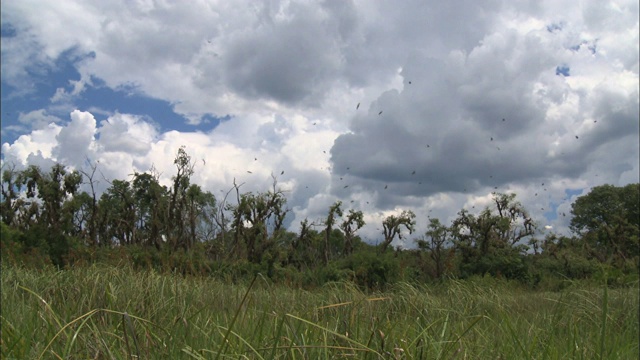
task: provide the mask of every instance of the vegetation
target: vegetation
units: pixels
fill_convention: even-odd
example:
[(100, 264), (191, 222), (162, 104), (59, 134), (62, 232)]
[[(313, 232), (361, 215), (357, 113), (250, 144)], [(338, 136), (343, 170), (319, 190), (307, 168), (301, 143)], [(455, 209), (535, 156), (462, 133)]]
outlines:
[(127, 359), (210, 359), (233, 358), (266, 359), (324, 359), (345, 357), (363, 359), (481, 359), (554, 359), (567, 358), (638, 359), (638, 285), (611, 289), (594, 283), (567, 281), (564, 290), (556, 292), (534, 291), (515, 283), (490, 277), (448, 281), (438, 285), (421, 285), (398, 282), (385, 291), (364, 292), (350, 282), (328, 283), (311, 291), (275, 284), (266, 277), (258, 276), (250, 281), (234, 284), (211, 277), (184, 276), (137, 270), (125, 265), (119, 267), (95, 265), (58, 271), (52, 265), (38, 270), (2, 265), (2, 358)]
[(73, 171), (58, 164), (47, 171), (32, 165), (21, 172), (5, 164), (2, 170), (0, 214), (2, 265), (2, 358), (128, 358), (135, 356), (149, 358), (327, 358), (353, 356), (360, 358), (638, 358), (639, 199), (640, 183), (620, 187), (601, 185), (579, 198), (572, 206), (571, 237), (549, 233), (541, 239), (534, 220), (513, 194), (493, 193), (493, 205), (474, 213), (462, 209), (450, 226), (430, 217), (427, 232), (414, 238), (415, 249), (393, 248), (393, 240), (414, 235), (418, 218), (408, 209), (383, 219), (379, 246), (363, 242), (357, 233), (365, 224), (363, 213), (337, 202), (329, 207), (326, 220), (302, 220), (298, 234), (284, 228), (289, 208), (274, 176), (272, 188), (265, 192), (242, 192), (242, 184), (235, 184), (219, 198), (191, 182), (195, 163), (182, 147), (175, 158), (176, 173), (169, 188), (160, 184), (157, 172), (134, 173), (131, 180), (113, 180), (102, 194), (95, 192), (97, 164), (90, 164), (90, 171)]

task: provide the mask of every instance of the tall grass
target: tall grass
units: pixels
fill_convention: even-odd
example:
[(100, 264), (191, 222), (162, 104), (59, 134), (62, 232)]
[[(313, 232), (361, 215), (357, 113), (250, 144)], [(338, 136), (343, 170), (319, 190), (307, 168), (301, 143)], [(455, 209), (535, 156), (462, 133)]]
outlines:
[(449, 281), (437, 286), (422, 286), (400, 283), (387, 292), (365, 293), (350, 283), (333, 283), (312, 291), (276, 286), (260, 275), (247, 284), (229, 284), (210, 278), (200, 278), (135, 271), (127, 267), (94, 266), (69, 270), (30, 270), (2, 265), (2, 329), (0, 346), (3, 359), (228, 359), (322, 359), (345, 358), (370, 359), (538, 359), (581, 358), (638, 359), (638, 283), (625, 288), (610, 289), (577, 283), (560, 292), (537, 292), (497, 280)]

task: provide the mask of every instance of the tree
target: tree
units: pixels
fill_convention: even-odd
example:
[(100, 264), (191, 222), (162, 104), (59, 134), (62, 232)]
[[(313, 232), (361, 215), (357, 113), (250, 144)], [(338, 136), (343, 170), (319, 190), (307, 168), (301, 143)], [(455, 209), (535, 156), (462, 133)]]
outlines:
[[(97, 198), (96, 185), (98, 181), (94, 179), (97, 168), (97, 163), (92, 163), (87, 157), (87, 162), (89, 165), (90, 171), (81, 170), (80, 173), (87, 178), (91, 191), (90, 203), (86, 198), (82, 200), (84, 205), (83, 212), (85, 212), (87, 217), (85, 221), (86, 231), (88, 239), (91, 245), (96, 245), (98, 241), (97, 236), (98, 200)], [(83, 194), (87, 194), (84, 191)]]
[(379, 251), (384, 253), (396, 236), (400, 239), (403, 238), (402, 230), (403, 226), (410, 234), (414, 231), (416, 222), (415, 220), (416, 216), (411, 210), (405, 210), (398, 216), (394, 215), (390, 215), (383, 220), (383, 231), (384, 239)]
[(87, 240), (87, 245), (95, 245), (93, 234), (90, 232), (96, 229), (91, 227), (91, 222), (94, 215), (91, 196), (86, 192), (81, 192), (65, 203), (64, 212), (71, 214), (73, 227), (72, 227), (70, 235), (71, 235), (79, 239)]
[(99, 237), (101, 245), (111, 245), (114, 241), (119, 245), (126, 245), (134, 243), (137, 236), (136, 231), (136, 224), (137, 220), (136, 211), (135, 196), (129, 182), (122, 180), (114, 180), (111, 185), (102, 195), (98, 205), (101, 210), (99, 222)]
[[(239, 190), (237, 187), (234, 178), (234, 187), (227, 191), (224, 196), (210, 211), (210, 217), (215, 223), (219, 232), (215, 238), (218, 240), (209, 247), (209, 251), (219, 258), (224, 255), (233, 256), (237, 243), (237, 239), (235, 236), (231, 239), (228, 238), (228, 222), (225, 215), (228, 210), (233, 210), (233, 208), (227, 201), (229, 194), (235, 189), (239, 197)], [(239, 225), (234, 222), (233, 225)]]
[(363, 211), (354, 211), (352, 208), (346, 218), (342, 223), (340, 227), (344, 233), (345, 242), (344, 245), (344, 255), (346, 256), (350, 255), (353, 251), (353, 240), (355, 236), (355, 233), (365, 225), (365, 222), (363, 218)]
[(415, 241), (419, 249), (429, 251), (429, 255), (435, 264), (435, 277), (440, 279), (444, 273), (445, 263), (449, 253), (450, 249), (446, 248), (446, 245), (451, 242), (450, 235), (451, 237), (450, 229), (440, 223), (439, 219), (431, 218), (428, 230), (422, 238)]
[(233, 184), (233, 190), (235, 190), (236, 196), (236, 205), (231, 204), (227, 203), (225, 210), (227, 211), (231, 211), (233, 220), (231, 227), (233, 234), (232, 250), (230, 254), (240, 253), (241, 249), (240, 249), (244, 231), (245, 227), (243, 221), (243, 214), (244, 212), (240, 188), (244, 184), (237, 184), (234, 177)]
[(260, 263), (262, 259), (263, 254), (275, 244), (275, 237), (281, 231), (285, 217), (289, 210), (285, 208), (286, 202), (286, 198), (281, 190), (276, 189), (276, 182), (274, 178), (273, 190), (265, 193), (254, 194), (251, 192), (239, 195), (239, 200), (237, 205), (233, 207), (234, 225), (235, 235), (243, 237), (247, 253), (247, 260), (254, 263)]
[(300, 229), (297, 237), (291, 241), (287, 263), (294, 265), (298, 270), (302, 270), (303, 266), (307, 268), (315, 264), (317, 250), (313, 245), (314, 240), (319, 233), (311, 228), (315, 225), (309, 222), (306, 218), (300, 222)]
[(213, 241), (216, 237), (219, 229), (215, 221), (215, 215), (218, 209), (217, 200), (211, 192), (202, 190), (198, 185), (192, 184), (187, 194), (188, 202), (188, 209), (190, 229), (190, 233), (192, 238), (192, 242), (199, 241), (207, 242), (208, 241)]
[(143, 244), (152, 245), (159, 249), (163, 241), (161, 236), (165, 235), (168, 217), (169, 192), (167, 188), (159, 183), (159, 174), (152, 168), (150, 172), (146, 173), (134, 173), (134, 177), (132, 183), (133, 198), (135, 203), (137, 236), (136, 243)]
[(465, 275), (490, 273), (494, 275), (501, 274), (508, 277), (519, 278), (526, 276), (526, 271), (522, 258), (527, 246), (521, 242), (535, 233), (535, 225), (522, 205), (515, 200), (515, 194), (508, 195), (495, 193), (493, 199), (496, 206), (497, 213), (487, 207), (480, 214), (476, 216), (463, 209), (458, 214), (451, 227), (456, 249), (462, 255), (461, 271)]
[(493, 199), (497, 209), (499, 218), (498, 225), (496, 229), (498, 238), (502, 242), (511, 246), (515, 245), (523, 239), (529, 237), (535, 233), (535, 225), (532, 219), (524, 208), (521, 203), (515, 200), (516, 193), (506, 194), (494, 193)]
[[(2, 167), (2, 179), (0, 183), (0, 193), (1, 197), (0, 210), (0, 217), (5, 224), (25, 231), (37, 223), (37, 219), (41, 212), (41, 208), (40, 203), (20, 195), (23, 191), (27, 180), (25, 171), (17, 171), (14, 164), (9, 165), (3, 162)], [(33, 193), (31, 198), (36, 197)]]
[(19, 199), (18, 195), (21, 188), (18, 177), (18, 173), (15, 168), (15, 165), (7, 166), (4, 162), (1, 169), (2, 171), (2, 177), (0, 185), (2, 200), (0, 207), (0, 217), (4, 223), (10, 226), (16, 226), (16, 216), (19, 208), (23, 206), (24, 200)]
[(39, 167), (32, 165), (19, 174), (18, 181), (26, 186), (26, 197), (32, 199), (37, 197), (41, 204), (40, 213), (36, 215), (37, 219), (33, 230), (36, 235), (46, 234), (51, 259), (54, 264), (60, 266), (64, 265), (65, 259), (69, 249), (69, 241), (68, 236), (73, 233), (73, 215), (67, 211), (70, 207), (65, 207), (65, 203), (75, 195), (82, 180), (80, 173), (76, 171), (69, 172), (60, 164), (55, 164), (48, 173), (43, 172)]
[(640, 184), (628, 184), (623, 187), (616, 187), (612, 185), (603, 185), (595, 187), (586, 195), (579, 197), (572, 205), (572, 218), (570, 227), (573, 232), (582, 237), (591, 254), (603, 263), (613, 259), (622, 260), (639, 257), (639, 244), (638, 237), (640, 226), (639, 196), (640, 190)]
[[(187, 247), (191, 248), (196, 242), (205, 240), (204, 235), (201, 230), (204, 225), (211, 225), (211, 219), (208, 215), (210, 211), (206, 211), (216, 207), (216, 201), (214, 195), (209, 192), (204, 192), (197, 184), (191, 184), (186, 193), (187, 204), (186, 211), (186, 221), (188, 225), (188, 240)], [(211, 230), (210, 226), (207, 226), (207, 229), (203, 231), (209, 234)]]
[(342, 201), (337, 201), (330, 207), (329, 212), (324, 224), (325, 226), (325, 234), (323, 254), (324, 254), (324, 265), (328, 264), (330, 256), (330, 237), (332, 232), (332, 228), (335, 222), (336, 215), (342, 217), (343, 213), (341, 209)]
[(176, 175), (172, 177), (173, 185), (169, 205), (168, 234), (171, 242), (174, 248), (180, 246), (188, 250), (190, 244), (188, 237), (185, 230), (185, 225), (183, 221), (184, 212), (187, 205), (187, 191), (190, 185), (190, 179), (194, 172), (195, 165), (186, 151), (183, 145), (178, 150), (174, 163), (177, 169)]
[(63, 222), (62, 206), (68, 197), (72, 197), (77, 191), (82, 179), (81, 175), (76, 171), (68, 173), (62, 164), (55, 164), (49, 173), (43, 173), (39, 167), (33, 165), (22, 172), (23, 180), (27, 188), (27, 197), (31, 198), (36, 197), (40, 199), (43, 207), (42, 216), (47, 227), (57, 233), (67, 230), (70, 223)]

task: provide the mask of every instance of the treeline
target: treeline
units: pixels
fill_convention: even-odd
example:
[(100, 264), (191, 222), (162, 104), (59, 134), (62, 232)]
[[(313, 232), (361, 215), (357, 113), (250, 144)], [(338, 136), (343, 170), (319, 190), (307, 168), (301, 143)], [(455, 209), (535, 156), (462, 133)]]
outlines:
[[(357, 232), (365, 225), (362, 211), (346, 209), (341, 202), (334, 203), (321, 221), (302, 220), (298, 234), (288, 231), (282, 226), (289, 211), (286, 198), (274, 178), (271, 190), (255, 193), (242, 191), (242, 184), (234, 184), (227, 193), (217, 197), (191, 182), (195, 161), (180, 147), (174, 161), (176, 172), (170, 187), (161, 186), (157, 172), (134, 173), (131, 181), (114, 180), (100, 196), (96, 190), (97, 163), (87, 171), (70, 171), (58, 163), (47, 172), (34, 165), (20, 171), (6, 165), (2, 172), (0, 215), (2, 222), (2, 261), (30, 266), (54, 265), (60, 268), (102, 262), (190, 274), (215, 275), (238, 281), (259, 271), (273, 279), (298, 286), (313, 286), (336, 280), (351, 280), (364, 287), (379, 288), (396, 281), (436, 281), (448, 277), (494, 276), (514, 279), (530, 285), (555, 286), (565, 279), (604, 277), (611, 283), (622, 283), (638, 278), (639, 256), (639, 183), (620, 187), (601, 185), (572, 204), (571, 238), (548, 233), (541, 239), (536, 224), (514, 194), (493, 194), (493, 204), (475, 215), (463, 209), (449, 226), (429, 217), (428, 231), (415, 235), (416, 215), (409, 210), (383, 219), (379, 245), (363, 243)], [(408, 234), (418, 247), (410, 250), (393, 248), (391, 242)], [(79, 191), (83, 182), (90, 191)]]

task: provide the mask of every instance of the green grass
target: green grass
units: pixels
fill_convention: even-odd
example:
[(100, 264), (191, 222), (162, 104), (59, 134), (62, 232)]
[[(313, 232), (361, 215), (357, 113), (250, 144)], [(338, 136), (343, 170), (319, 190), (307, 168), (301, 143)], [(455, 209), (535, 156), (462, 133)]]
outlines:
[(96, 266), (62, 271), (21, 269), (2, 265), (2, 283), (1, 350), (3, 359), (330, 359), (338, 358), (379, 359), (638, 359), (638, 284), (614, 289), (584, 284), (573, 284), (561, 292), (532, 291), (513, 284), (491, 279), (451, 281), (435, 286), (417, 286), (401, 282), (388, 292), (364, 293), (350, 283), (334, 283), (312, 291), (276, 286), (258, 275), (251, 283), (236, 285), (209, 278), (188, 278), (114, 267)]

